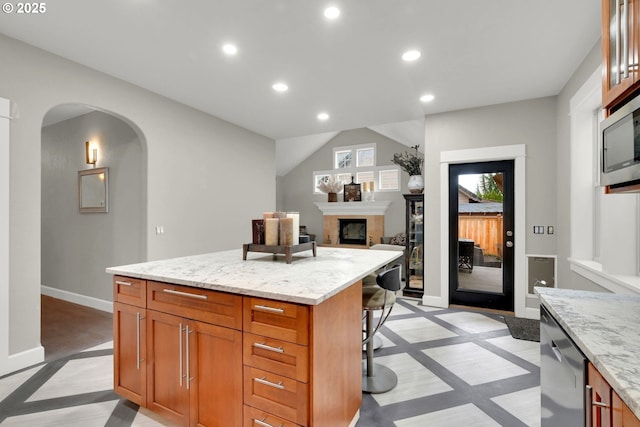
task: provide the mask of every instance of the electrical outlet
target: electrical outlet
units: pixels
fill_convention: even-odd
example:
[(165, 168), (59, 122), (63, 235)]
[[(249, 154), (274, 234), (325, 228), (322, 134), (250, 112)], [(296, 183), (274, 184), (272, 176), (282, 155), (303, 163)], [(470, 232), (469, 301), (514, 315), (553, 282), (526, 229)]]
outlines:
[(544, 234), (544, 226), (534, 226), (533, 229), (533, 233), (536, 234)]
[(554, 234), (554, 227), (552, 226), (547, 226), (547, 234), (551, 235)]

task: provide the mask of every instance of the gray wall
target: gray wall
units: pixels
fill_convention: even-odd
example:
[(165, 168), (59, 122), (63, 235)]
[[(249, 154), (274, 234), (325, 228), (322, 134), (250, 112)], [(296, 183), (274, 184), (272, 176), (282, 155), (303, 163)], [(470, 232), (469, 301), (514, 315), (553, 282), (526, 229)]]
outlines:
[[(556, 133), (556, 97), (547, 97), (536, 99), (425, 116), (425, 181), (431, 184), (425, 187), (426, 200), (440, 200), (440, 153), (444, 151), (525, 144), (527, 152), (526, 165), (526, 212), (516, 212), (515, 215), (526, 215), (526, 252), (542, 255), (555, 254), (557, 235), (532, 235), (532, 225), (556, 225), (556, 162), (555, 155)], [(447, 218), (440, 218), (440, 202), (425, 206), (425, 240), (438, 243), (425, 246), (426, 270), (430, 272), (426, 277), (425, 291), (427, 295), (440, 296), (440, 270), (441, 257), (448, 255), (440, 253), (440, 227), (447, 224)]]
[[(143, 185), (146, 167), (142, 154), (142, 143), (132, 127), (118, 118), (101, 112), (94, 112), (46, 127), (42, 129), (41, 260), (41, 283), (45, 286), (107, 301), (112, 299), (111, 278), (105, 274), (105, 267), (143, 261), (146, 249), (146, 185)], [(109, 213), (80, 213), (78, 203), (77, 171), (92, 168), (85, 163), (84, 141), (89, 139), (99, 144), (99, 159), (95, 167), (109, 167)]]
[[(356, 129), (342, 132), (328, 142), (285, 176), (278, 179), (278, 211), (299, 211), (301, 216), (300, 223), (307, 226), (308, 231), (317, 235), (319, 241), (323, 240), (322, 231), (323, 223), (322, 212), (312, 203), (328, 201), (326, 195), (312, 195), (313, 171), (328, 170), (333, 168), (332, 160), (334, 147), (363, 144), (376, 143), (377, 151), (377, 166), (390, 165), (394, 153), (411, 150), (410, 148), (369, 129)], [(402, 171), (401, 182), (401, 191), (395, 192), (375, 192), (375, 201), (392, 201), (385, 215), (385, 235), (389, 236), (405, 231), (405, 203), (402, 193), (408, 193), (407, 187), (408, 175)], [(342, 193), (337, 198), (341, 200)]]
[[(60, 104), (75, 103), (90, 105), (126, 118), (146, 142), (147, 172), (144, 182), (147, 186), (146, 212), (147, 236), (145, 243), (148, 260), (206, 252), (214, 250), (237, 248), (251, 238), (250, 220), (265, 211), (275, 209), (275, 141), (163, 97), (4, 36), (0, 35), (2, 62), (0, 69), (0, 95), (12, 101), (14, 118), (11, 123), (10, 219), (9, 352), (25, 358), (32, 352), (40, 352), (40, 308), (39, 304), (41, 280), (40, 242), (41, 230), (41, 130), (43, 117), (52, 108)], [(158, 225), (164, 226), (166, 234), (159, 236), (149, 231)]]

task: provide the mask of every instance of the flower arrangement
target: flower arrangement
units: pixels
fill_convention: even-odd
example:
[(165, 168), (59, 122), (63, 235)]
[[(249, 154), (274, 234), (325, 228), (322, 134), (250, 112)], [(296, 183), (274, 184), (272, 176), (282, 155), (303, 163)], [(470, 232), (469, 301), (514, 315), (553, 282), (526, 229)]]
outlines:
[(415, 153), (411, 153), (406, 151), (402, 153), (395, 153), (393, 156), (392, 163), (397, 165), (411, 176), (419, 175), (423, 174), (421, 170), (423, 160), (418, 150), (420, 145), (417, 145), (410, 147), (415, 150)]
[(329, 176), (329, 177), (320, 181), (317, 188), (324, 193), (338, 193), (342, 192), (344, 183), (340, 180), (336, 180), (334, 176)]

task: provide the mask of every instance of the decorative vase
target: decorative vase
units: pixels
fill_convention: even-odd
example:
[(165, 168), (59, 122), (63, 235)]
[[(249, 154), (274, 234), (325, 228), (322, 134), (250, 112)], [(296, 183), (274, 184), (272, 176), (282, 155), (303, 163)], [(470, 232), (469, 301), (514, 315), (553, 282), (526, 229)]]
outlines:
[(409, 177), (408, 185), (408, 189), (410, 193), (415, 194), (419, 194), (423, 192), (424, 188), (424, 183), (423, 176), (421, 175), (413, 175)]
[(337, 202), (337, 193), (327, 193), (328, 195), (328, 202)]

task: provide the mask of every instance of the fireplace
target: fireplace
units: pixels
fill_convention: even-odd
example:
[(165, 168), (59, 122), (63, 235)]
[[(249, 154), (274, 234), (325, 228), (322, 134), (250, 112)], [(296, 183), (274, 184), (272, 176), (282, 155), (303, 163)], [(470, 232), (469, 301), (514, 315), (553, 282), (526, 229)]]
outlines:
[[(349, 247), (362, 248), (372, 244), (379, 243), (384, 235), (384, 215), (391, 202), (387, 201), (369, 201), (367, 202), (316, 202), (315, 205), (323, 212), (323, 234), (320, 240), (322, 246)], [(359, 224), (349, 227), (345, 230), (343, 225), (345, 221)]]
[(367, 245), (367, 220), (364, 218), (339, 218), (339, 244), (346, 244)]

